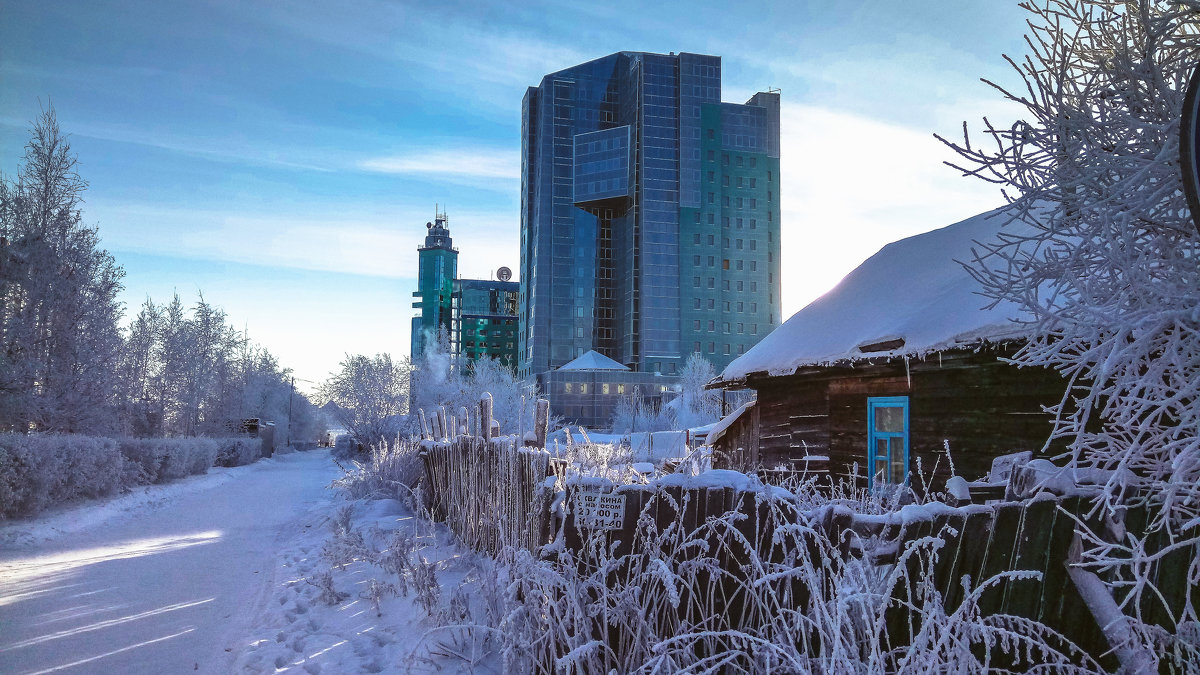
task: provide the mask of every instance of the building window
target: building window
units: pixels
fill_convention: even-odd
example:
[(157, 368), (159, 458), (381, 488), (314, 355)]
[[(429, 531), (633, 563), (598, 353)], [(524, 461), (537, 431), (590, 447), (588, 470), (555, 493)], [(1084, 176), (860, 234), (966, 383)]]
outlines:
[(744, 283), (742, 280), (738, 280), (737, 283), (737, 290), (739, 291), (743, 291), (744, 289)]
[(715, 330), (715, 321), (713, 320), (709, 320), (708, 323), (708, 331), (710, 332), (714, 332)]
[(707, 129), (707, 137), (710, 141), (714, 139), (714, 129)]
[(697, 256), (694, 256), (694, 266), (699, 266), (701, 263), (701, 258), (699, 255), (695, 255)]
[(750, 161), (750, 167), (752, 168), (756, 167), (756, 158), (751, 156)]
[(769, 191), (768, 191), (767, 195), (768, 201), (769, 202), (773, 200), (773, 193)]
[(742, 334), (740, 333), (744, 333), (744, 323), (739, 322), (738, 324), (737, 322), (737, 333)]
[(731, 353), (731, 349), (729, 344), (724, 344), (724, 354), (728, 355)]
[[(728, 208), (731, 204), (731, 200), (729, 196), (723, 196), (723, 205)], [(728, 218), (726, 218), (726, 225), (728, 225)], [(739, 200), (740, 203), (740, 197)]]
[(708, 353), (715, 353), (715, 343), (713, 342), (709, 342), (708, 345)]
[(694, 215), (694, 223), (696, 224), (700, 224), (701, 220), (701, 214), (697, 211)]
[(730, 280), (724, 280), (723, 283), (723, 290), (727, 290), (726, 291), (730, 290)]
[(610, 385), (607, 383), (603, 383), (601, 386), (601, 393), (606, 395), (610, 393)]
[(707, 160), (714, 160), (714, 151), (712, 150), (708, 150), (707, 153)]
[(617, 384), (616, 387), (616, 393), (619, 394), (624, 394), (625, 392), (625, 385), (623, 384)]
[[(767, 174), (768, 181), (772, 181), (773, 179), (773, 175), (771, 171), (768, 171)], [(711, 156), (711, 151), (710, 154)]]
[(730, 330), (730, 323), (728, 322), (724, 322), (723, 325), (723, 333), (729, 334)]
[(757, 283), (756, 281), (752, 281), (750, 282), (751, 286), (751, 292), (756, 292), (757, 290)]
[(694, 244), (700, 244), (701, 242), (701, 236), (699, 233), (695, 233), (694, 236)]
[(744, 181), (743, 177), (738, 176), (740, 177), (737, 177), (737, 187), (744, 187)]
[(708, 266), (710, 267), (714, 267), (715, 265), (715, 257), (713, 256), (708, 256)]
[(738, 229), (742, 229), (743, 227), (743, 218), (737, 218), (736, 221), (736, 225)]
[(739, 312), (743, 312), (744, 310), (744, 302), (740, 301), (739, 301), (737, 305), (737, 311)]
[(579, 393), (582, 394), (586, 394), (588, 391), (588, 387), (587, 383), (580, 383), (579, 386)]
[(893, 397), (868, 397), (868, 465), (869, 486), (873, 488), (887, 484), (900, 485), (907, 482), (909, 461), (909, 400), (907, 396)]
[(756, 185), (756, 178), (750, 178), (750, 187), (755, 189)]
[(730, 183), (728, 175), (724, 175), (722, 181), (722, 185), (725, 186), (729, 186)]
[(701, 326), (701, 321), (699, 320), (694, 320), (694, 330), (700, 330)]
[(751, 306), (751, 312), (756, 314), (757, 310), (757, 303), (752, 301)]
[(736, 158), (736, 165), (739, 167), (743, 166), (743, 157), (739, 154)]
[(737, 348), (737, 352), (739, 355), (744, 353), (744, 344), (738, 344)]
[(744, 200), (742, 197), (738, 197), (737, 200), (737, 208), (741, 209), (742, 207), (743, 209)]
[(700, 277), (697, 276), (693, 278), (693, 286), (699, 289), (700, 285)]
[(750, 219), (750, 226), (749, 224), (750, 229), (756, 229), (756, 219), (751, 218), (753, 219)]
[(753, 323), (751, 327), (751, 333), (756, 335), (757, 333), (757, 323)]
[(694, 342), (694, 352), (699, 353), (701, 352), (701, 343), (699, 342)]
[(724, 270), (729, 270), (730, 268), (729, 260), (727, 259), (723, 259), (723, 263), (722, 268)]
[(743, 249), (744, 245), (744, 240), (742, 239), (737, 239), (736, 242), (736, 248), (739, 250)]
[(751, 198), (750, 201), (750, 208), (752, 209), (756, 209), (757, 207), (757, 201), (755, 198)]
[(730, 301), (725, 301), (724, 304), (724, 311), (729, 313), (731, 304)]
[(752, 272), (757, 271), (757, 261), (752, 260), (751, 262), (750, 260), (750, 269)]
[(715, 222), (715, 214), (711, 213), (709, 213), (707, 218), (708, 224), (714, 224)]
[(707, 241), (708, 245), (714, 245), (715, 241), (714, 236), (715, 235), (709, 234), (707, 238)]
[(701, 299), (699, 298), (695, 298), (694, 301), (694, 308), (696, 309), (700, 309), (701, 307)]
[(711, 298), (709, 299), (708, 300), (708, 309), (714, 309), (714, 306), (715, 300)]
[(744, 267), (744, 261), (742, 260), (737, 260), (736, 263), (736, 269), (739, 271), (743, 271)]
[(708, 195), (708, 201), (709, 205), (714, 203), (715, 195), (713, 192), (709, 192)]
[(708, 171), (707, 174), (707, 182), (714, 182), (715, 175), (713, 171)]
[(563, 384), (564, 389), (564, 393), (568, 393), (568, 394), (573, 392), (573, 384), (569, 382)]
[(729, 163), (729, 155), (726, 153), (722, 153), (722, 164), (724, 165), (728, 165)]
[[(751, 238), (750, 245), (750, 249), (752, 250), (756, 250), (756, 240), (752, 239)], [(768, 256), (769, 260), (770, 256)]]

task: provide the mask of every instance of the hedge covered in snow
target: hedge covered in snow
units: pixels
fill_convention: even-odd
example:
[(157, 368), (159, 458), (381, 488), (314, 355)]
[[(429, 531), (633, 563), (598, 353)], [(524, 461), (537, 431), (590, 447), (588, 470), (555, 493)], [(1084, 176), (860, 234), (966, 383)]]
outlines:
[(261, 440), (246, 437), (214, 438), (107, 438), (76, 435), (0, 433), (0, 518), (25, 517), (35, 515), (50, 506), (78, 499), (102, 497), (140, 485), (165, 482), (205, 472), (213, 465), (236, 466), (253, 462), (261, 456)]

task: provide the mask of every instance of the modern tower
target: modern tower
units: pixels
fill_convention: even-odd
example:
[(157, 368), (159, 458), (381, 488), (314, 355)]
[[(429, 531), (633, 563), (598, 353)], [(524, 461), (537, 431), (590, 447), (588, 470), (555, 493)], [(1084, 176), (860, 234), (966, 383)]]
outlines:
[(451, 330), (453, 304), (452, 299), (457, 272), (458, 249), (454, 248), (449, 229), (446, 214), (436, 213), (434, 222), (426, 224), (427, 232), (424, 245), (418, 248), (418, 290), (413, 293), (413, 298), (419, 298), (412, 306), (421, 312), (412, 318), (411, 333), (411, 355), (414, 360), (424, 352), (426, 340), (430, 338), (435, 339), (440, 328), (449, 334)]
[(538, 86), (527, 89), (522, 105), (522, 179), (519, 373), (529, 378), (557, 369), (592, 349), (637, 372), (677, 375), (690, 353), (700, 352), (719, 369), (771, 331), (780, 322), (779, 92), (758, 92), (744, 104), (721, 103), (721, 60), (718, 56), (621, 52), (545, 76)]

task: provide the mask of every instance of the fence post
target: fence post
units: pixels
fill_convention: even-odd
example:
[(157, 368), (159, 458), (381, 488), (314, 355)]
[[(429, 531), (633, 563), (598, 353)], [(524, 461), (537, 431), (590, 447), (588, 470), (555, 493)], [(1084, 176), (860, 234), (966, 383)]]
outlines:
[(470, 433), (471, 428), (469, 415), (467, 407), (463, 406), (460, 407), (459, 416), (461, 420), (461, 432), (463, 435)]
[(493, 400), (490, 393), (484, 393), (480, 401), (479, 419), (480, 435), (485, 441), (489, 441), (492, 437), (492, 420)]
[(421, 436), (423, 440), (430, 440), (430, 435), (428, 431), (428, 424), (425, 412), (424, 410), (419, 408), (418, 413), (421, 429)]
[(438, 429), (440, 440), (449, 440), (450, 435), (447, 423), (448, 421), (445, 406), (439, 406), (437, 410)]
[(546, 444), (546, 439), (548, 434), (549, 414), (549, 401), (543, 398), (539, 398), (536, 403), (535, 425), (534, 429), (536, 437), (536, 447), (545, 449)]

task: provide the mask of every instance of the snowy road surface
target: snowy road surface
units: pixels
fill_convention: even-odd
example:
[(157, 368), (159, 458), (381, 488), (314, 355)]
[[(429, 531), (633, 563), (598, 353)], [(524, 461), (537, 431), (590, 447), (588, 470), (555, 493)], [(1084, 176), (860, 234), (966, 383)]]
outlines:
[(225, 673), (231, 670), (253, 617), (260, 613), (273, 585), (278, 548), (304, 531), (304, 515), (332, 497), (325, 487), (340, 474), (325, 450), (283, 455), (245, 467), (220, 470), (165, 486), (155, 486), (107, 504), (85, 505), (49, 519), (4, 527), (0, 534), (0, 673)]

